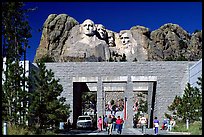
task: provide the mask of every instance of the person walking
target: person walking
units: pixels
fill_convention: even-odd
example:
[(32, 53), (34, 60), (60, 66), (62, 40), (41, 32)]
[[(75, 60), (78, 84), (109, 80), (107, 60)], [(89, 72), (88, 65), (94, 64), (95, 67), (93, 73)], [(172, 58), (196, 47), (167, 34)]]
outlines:
[(107, 120), (108, 126), (108, 134), (111, 135), (112, 135), (112, 115), (110, 114)]
[(171, 127), (170, 120), (168, 117), (167, 122), (167, 131), (171, 131)]
[(142, 131), (142, 133), (145, 134), (146, 132), (146, 127), (147, 121), (146, 116), (145, 118), (143, 114), (141, 118), (140, 119), (140, 120)]
[(106, 131), (107, 131), (108, 124), (107, 121), (108, 117), (107, 119), (107, 115), (105, 115), (104, 120), (104, 124), (103, 125)]
[(158, 135), (159, 123), (159, 121), (155, 115), (155, 118), (153, 122), (154, 126), (155, 135)]
[(116, 122), (117, 134), (121, 134), (122, 132), (122, 128), (123, 120), (119, 117), (121, 116), (118, 116)]
[(121, 120), (121, 132), (122, 134), (122, 130), (124, 127), (124, 121), (122, 117)]
[(113, 131), (117, 130), (116, 129), (116, 120), (117, 120), (115, 116), (113, 115), (112, 121), (113, 127)]
[(102, 116), (99, 116), (98, 123), (98, 130), (99, 132), (102, 131), (102, 126), (103, 122), (101, 121), (103, 121), (101, 117)]

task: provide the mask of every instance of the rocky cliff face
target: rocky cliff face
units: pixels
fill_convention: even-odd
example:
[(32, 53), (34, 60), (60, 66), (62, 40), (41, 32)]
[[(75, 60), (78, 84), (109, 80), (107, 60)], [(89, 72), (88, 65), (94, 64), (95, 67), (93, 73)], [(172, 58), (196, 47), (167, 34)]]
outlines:
[(118, 33), (108, 30), (101, 24), (96, 24), (89, 19), (85, 20), (81, 25), (73, 18), (65, 14), (52, 14), (48, 16), (48, 17), (43, 26), (42, 37), (34, 59), (34, 63), (35, 62), (44, 56), (48, 56), (51, 57), (53, 61), (58, 62), (77, 61), (92, 61), (96, 62), (105, 61), (151, 61), (174, 60), (199, 60), (202, 56), (202, 31), (198, 31), (192, 34), (187, 33), (183, 28), (176, 24), (169, 23), (165, 24), (158, 29), (151, 32), (149, 29), (143, 26), (135, 26), (127, 30), (122, 30)]

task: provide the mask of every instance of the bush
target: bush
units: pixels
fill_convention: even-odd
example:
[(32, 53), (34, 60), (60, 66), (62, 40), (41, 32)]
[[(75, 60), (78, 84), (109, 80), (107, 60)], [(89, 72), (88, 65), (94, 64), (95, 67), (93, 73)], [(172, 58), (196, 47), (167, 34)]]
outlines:
[(36, 133), (34, 131), (30, 130), (26, 127), (15, 125), (11, 126), (8, 126), (8, 135), (33, 135)]
[(202, 135), (202, 121), (194, 121), (196, 122), (192, 123), (193, 124), (189, 126), (189, 130), (191, 133), (191, 135)]
[(55, 135), (57, 134), (53, 131), (45, 130), (40, 130), (40, 131), (37, 129), (26, 127), (24, 126), (14, 125), (12, 126), (8, 126), (8, 135), (39, 135), (37, 134), (46, 135)]
[(191, 135), (202, 135), (202, 121), (196, 121), (193, 123), (189, 123), (189, 129), (186, 128), (186, 123), (182, 122), (176, 122), (176, 124), (174, 128), (173, 127), (172, 132), (190, 132)]

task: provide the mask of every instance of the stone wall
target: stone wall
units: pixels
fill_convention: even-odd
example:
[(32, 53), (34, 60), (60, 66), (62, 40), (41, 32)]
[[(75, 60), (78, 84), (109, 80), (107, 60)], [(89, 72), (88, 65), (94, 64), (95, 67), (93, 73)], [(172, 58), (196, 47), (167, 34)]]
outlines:
[[(55, 63), (46, 63), (47, 69), (51, 69), (55, 73), (55, 77), (60, 79), (60, 82), (63, 86), (63, 93), (60, 95), (66, 97), (67, 100), (66, 103), (70, 104), (72, 110), (73, 108), (73, 85), (74, 77), (83, 77), (87, 79), (91, 82), (93, 81), (97, 82), (97, 78), (101, 79), (103, 77), (110, 76), (108, 77), (123, 76), (128, 76), (128, 81), (131, 81), (131, 76), (139, 77), (140, 80), (144, 79), (145, 76), (149, 77), (154, 76), (156, 77), (156, 88), (155, 103), (155, 107), (153, 115), (158, 117), (159, 120), (162, 121), (165, 112), (167, 112), (167, 106), (171, 104), (173, 100), (176, 95), (182, 95), (184, 88), (183, 84), (187, 83), (190, 80), (188, 79), (189, 73), (189, 67), (193, 65), (196, 62), (178, 61), (159, 61), (155, 62), (134, 62), (130, 63), (126, 62), (77, 62)], [(131, 92), (132, 85), (131, 83), (127, 85), (128, 91)], [(125, 96), (130, 97), (134, 93), (126, 93)], [(73, 115), (71, 112), (71, 122), (73, 117)], [(102, 87), (98, 84), (100, 91)], [(132, 106), (130, 105), (128, 109), (132, 109)], [(131, 127), (131, 120), (129, 120), (129, 124)], [(100, 96), (99, 98), (100, 102), (102, 99)], [(99, 95), (102, 95), (101, 91)], [(102, 111), (101, 109), (97, 111)], [(98, 100), (98, 95), (97, 98)]]
[(191, 67), (190, 67), (189, 82), (193, 87), (198, 87), (199, 89), (199, 87), (196, 82), (198, 81), (198, 77), (201, 77), (202, 73), (202, 59), (197, 62)]

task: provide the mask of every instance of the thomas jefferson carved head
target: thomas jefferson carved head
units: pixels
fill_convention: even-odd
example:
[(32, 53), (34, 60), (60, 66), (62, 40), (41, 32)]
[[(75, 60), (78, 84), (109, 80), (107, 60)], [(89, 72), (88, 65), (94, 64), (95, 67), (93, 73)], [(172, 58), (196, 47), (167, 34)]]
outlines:
[(98, 35), (99, 33), (99, 38), (102, 39), (106, 39), (107, 36), (106, 29), (102, 24), (98, 24), (96, 27), (97, 29)]
[(95, 29), (96, 31), (95, 25), (93, 21), (89, 19), (86, 19), (81, 25), (81, 29), (82, 33), (89, 36), (93, 36), (95, 33)]

